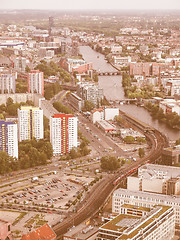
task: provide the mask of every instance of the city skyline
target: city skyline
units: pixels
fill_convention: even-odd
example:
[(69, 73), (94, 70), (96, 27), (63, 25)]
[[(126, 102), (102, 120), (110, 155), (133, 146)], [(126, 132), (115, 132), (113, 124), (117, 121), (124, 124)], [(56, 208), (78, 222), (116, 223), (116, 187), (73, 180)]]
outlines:
[(97, 2), (97, 1), (93, 0), (89, 1), (78, 0), (75, 2), (72, 0), (68, 0), (64, 2), (55, 0), (47, 1), (45, 2), (41, 0), (37, 1), (33, 0), (29, 2), (26, 2), (22, 0), (12, 1), (14, 0), (2, 0), (1, 3), (0, 9), (42, 9), (49, 10), (47, 9), (56, 10), (78, 10), (86, 9), (84, 10), (91, 9), (100, 9), (104, 10), (109, 9), (124, 10), (158, 10), (180, 10), (180, 1), (178, 0), (174, 0), (170, 1), (166, 0), (162, 0), (156, 1), (154, 0), (146, 2), (142, 0), (131, 0), (127, 2), (125, 2), (121, 0), (117, 0), (107, 1), (105, 2), (101, 0)]

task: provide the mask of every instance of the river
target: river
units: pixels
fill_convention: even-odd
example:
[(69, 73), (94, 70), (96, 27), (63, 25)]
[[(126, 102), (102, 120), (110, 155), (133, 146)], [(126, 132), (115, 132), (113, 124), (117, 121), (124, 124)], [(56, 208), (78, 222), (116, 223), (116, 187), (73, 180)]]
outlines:
[[(125, 112), (150, 125), (157, 129), (166, 135), (169, 140), (172, 141), (177, 140), (180, 136), (180, 131), (169, 128), (166, 124), (159, 123), (158, 120), (154, 120), (151, 116), (147, 110), (142, 107), (139, 107), (133, 104), (128, 104), (130, 105), (119, 105), (120, 109)], [(99, 86), (103, 88), (104, 93), (105, 97), (109, 100), (118, 100), (123, 99), (125, 98), (123, 89), (122, 84), (122, 77), (118, 75), (119, 76), (99, 76)], [(102, 72), (116, 72), (116, 68), (115, 70), (110, 64), (106, 62), (106, 61), (103, 54), (98, 53), (87, 46), (81, 46), (80, 48), (80, 52), (83, 56), (86, 62), (92, 62), (93, 64), (93, 68), (98, 71), (99, 70)]]

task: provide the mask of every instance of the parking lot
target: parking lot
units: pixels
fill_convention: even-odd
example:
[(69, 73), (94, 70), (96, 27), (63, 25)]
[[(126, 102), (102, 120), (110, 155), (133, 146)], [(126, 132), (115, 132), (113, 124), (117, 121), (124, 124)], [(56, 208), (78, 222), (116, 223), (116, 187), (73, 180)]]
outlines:
[[(84, 191), (84, 187), (89, 185), (93, 178), (85, 177), (77, 177), (73, 175), (68, 176), (67, 174), (57, 172), (56, 176), (53, 173), (42, 176), (39, 176), (37, 181), (33, 182), (31, 178), (25, 181), (19, 182), (17, 187), (16, 183), (10, 185), (14, 185), (15, 190), (11, 189), (10, 191), (5, 194), (1, 194), (0, 204), (4, 203), (28, 206), (35, 208), (35, 206), (50, 208), (57, 208), (63, 210), (67, 210), (71, 204), (78, 196), (80, 194)], [(20, 184), (22, 185), (20, 188)]]

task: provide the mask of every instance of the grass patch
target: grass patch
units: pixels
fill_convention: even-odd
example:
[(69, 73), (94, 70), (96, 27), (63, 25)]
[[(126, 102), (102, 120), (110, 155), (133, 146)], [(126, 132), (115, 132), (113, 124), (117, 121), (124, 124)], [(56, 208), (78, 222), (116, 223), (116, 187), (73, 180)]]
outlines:
[(42, 226), (48, 222), (49, 221), (44, 220), (40, 220), (36, 222), (36, 226)]
[(28, 213), (25, 212), (24, 212), (20, 213), (20, 214), (15, 220), (12, 224), (14, 226)]

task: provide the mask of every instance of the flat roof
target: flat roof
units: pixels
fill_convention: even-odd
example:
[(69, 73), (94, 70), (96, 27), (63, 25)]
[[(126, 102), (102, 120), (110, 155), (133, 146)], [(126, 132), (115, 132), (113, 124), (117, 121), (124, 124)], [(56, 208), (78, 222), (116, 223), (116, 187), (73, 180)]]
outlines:
[(106, 130), (111, 130), (112, 131), (116, 129), (115, 127), (108, 122), (104, 120), (99, 120), (101, 121), (97, 121), (99, 125), (100, 125)]
[[(116, 217), (103, 225), (100, 229), (105, 230), (110, 230), (121, 233), (118, 239), (130, 239), (140, 233), (140, 231), (149, 225), (150, 225), (154, 222), (157, 223), (159, 218), (167, 211), (171, 209), (173, 207), (160, 205), (156, 205), (152, 208), (144, 208), (143, 211), (147, 212), (147, 214), (142, 216), (136, 216), (129, 214), (121, 214)], [(136, 206), (130, 205), (124, 205), (120, 208), (130, 209), (134, 210)]]
[(155, 177), (156, 176), (158, 176), (158, 178), (160, 174), (157, 173), (161, 172), (163, 173), (162, 176), (165, 177), (175, 178), (180, 177), (180, 168), (178, 167), (169, 166), (154, 164), (148, 164), (150, 163), (146, 164), (142, 166), (138, 169), (138, 176), (141, 170), (142, 171), (144, 170), (145, 173), (149, 173), (151, 175)]
[(152, 200), (150, 199), (154, 199), (155, 202), (157, 199), (162, 200), (165, 204), (170, 201), (174, 203), (174, 205), (178, 205), (176, 204), (178, 203), (180, 207), (180, 195), (173, 195), (175, 196), (160, 194), (152, 193), (140, 191), (134, 191), (126, 189), (118, 188), (120, 189), (115, 190), (113, 194), (114, 197), (117, 194), (123, 195), (127, 197), (124, 197), (130, 200), (131, 199), (127, 196), (130, 196), (132, 200), (132, 198), (137, 199), (136, 197), (142, 197), (140, 198), (147, 197), (149, 202), (150, 201)]

